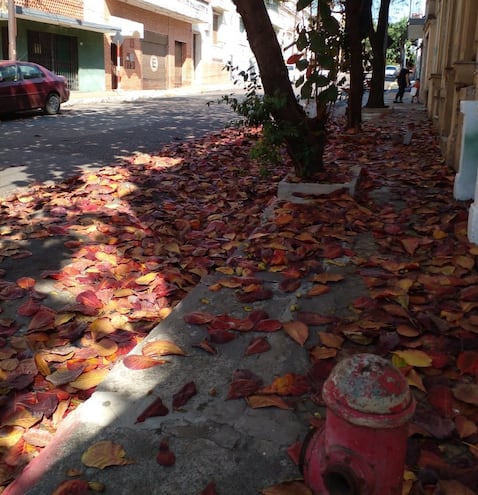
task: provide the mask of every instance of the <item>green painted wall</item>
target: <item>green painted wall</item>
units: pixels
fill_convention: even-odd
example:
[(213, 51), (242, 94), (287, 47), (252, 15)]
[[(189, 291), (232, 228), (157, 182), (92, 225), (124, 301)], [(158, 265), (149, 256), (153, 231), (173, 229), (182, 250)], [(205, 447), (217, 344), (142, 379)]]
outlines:
[[(30, 30), (57, 34), (76, 37), (78, 41), (78, 63), (79, 67), (78, 74), (79, 91), (103, 91), (105, 86), (104, 51), (103, 33), (76, 29), (29, 21), (21, 19), (17, 19), (17, 58), (20, 60), (28, 60), (27, 31)], [(7, 27), (6, 21), (0, 21), (0, 27)], [(0, 55), (2, 52), (2, 38), (0, 35)]]

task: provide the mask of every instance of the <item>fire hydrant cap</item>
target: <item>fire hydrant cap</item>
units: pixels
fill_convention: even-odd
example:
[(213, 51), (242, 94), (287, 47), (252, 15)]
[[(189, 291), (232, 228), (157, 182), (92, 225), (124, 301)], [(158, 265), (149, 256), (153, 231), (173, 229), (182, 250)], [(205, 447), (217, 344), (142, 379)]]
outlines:
[(324, 385), (322, 394), (327, 405), (337, 415), (352, 423), (371, 427), (386, 428), (396, 427), (408, 421), (414, 412), (415, 404), (405, 377), (387, 360), (372, 354), (358, 354), (340, 361), (334, 369)]

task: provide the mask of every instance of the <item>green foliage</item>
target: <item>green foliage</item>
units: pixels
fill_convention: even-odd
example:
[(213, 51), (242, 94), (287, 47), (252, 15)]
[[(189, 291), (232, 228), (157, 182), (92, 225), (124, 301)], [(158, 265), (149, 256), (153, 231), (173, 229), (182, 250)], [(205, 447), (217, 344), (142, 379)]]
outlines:
[(235, 126), (256, 127), (262, 127), (262, 136), (252, 148), (251, 157), (257, 160), (262, 165), (261, 174), (266, 176), (269, 172), (269, 165), (280, 160), (280, 156), (287, 137), (299, 135), (298, 131), (289, 124), (277, 122), (272, 116), (275, 110), (282, 108), (285, 104), (285, 97), (262, 95), (260, 78), (252, 67), (242, 72), (228, 64), (225, 68), (235, 74), (237, 85), (241, 80), (246, 94), (241, 98), (231, 95), (225, 95), (217, 102), (227, 104), (240, 117), (230, 123)]
[(335, 3), (331, 0), (299, 0), (297, 4), (297, 11), (310, 7), (311, 11), (309, 26), (303, 26), (299, 29), (296, 44), (297, 49), (300, 53), (300, 58), (294, 57), (294, 62), (298, 71), (303, 72), (296, 82), (296, 86), (300, 88), (301, 99), (315, 99), (317, 103), (317, 115), (323, 115), (328, 105), (335, 103), (338, 95), (337, 80), (340, 63), (340, 50), (343, 45), (343, 30), (336, 18), (332, 14), (332, 5)]

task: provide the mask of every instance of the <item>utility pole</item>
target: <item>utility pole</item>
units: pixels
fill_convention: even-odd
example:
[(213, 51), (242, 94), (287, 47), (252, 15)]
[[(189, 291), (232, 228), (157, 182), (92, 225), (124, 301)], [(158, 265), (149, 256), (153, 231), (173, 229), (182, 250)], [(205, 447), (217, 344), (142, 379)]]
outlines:
[(16, 18), (15, 5), (14, 0), (8, 0), (8, 35), (9, 57), (10, 60), (16, 60)]

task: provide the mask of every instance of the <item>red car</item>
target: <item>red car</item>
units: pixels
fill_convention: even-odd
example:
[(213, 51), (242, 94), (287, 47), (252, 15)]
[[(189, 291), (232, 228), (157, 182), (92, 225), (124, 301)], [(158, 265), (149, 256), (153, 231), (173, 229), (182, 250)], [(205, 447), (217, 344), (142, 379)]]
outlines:
[(65, 77), (57, 75), (40, 65), (29, 62), (0, 60), (0, 113), (3, 114), (35, 109), (42, 109), (46, 114), (53, 115), (59, 112), (61, 103), (68, 101), (70, 93)]

